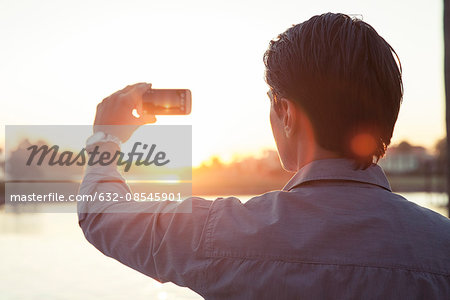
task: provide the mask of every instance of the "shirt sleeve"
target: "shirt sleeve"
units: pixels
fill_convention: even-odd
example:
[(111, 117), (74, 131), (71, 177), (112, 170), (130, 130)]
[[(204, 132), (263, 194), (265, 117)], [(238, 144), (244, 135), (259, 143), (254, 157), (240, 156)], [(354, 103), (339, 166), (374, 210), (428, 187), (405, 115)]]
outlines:
[[(212, 201), (192, 197), (180, 202), (169, 201), (153, 202), (117, 201), (119, 202), (83, 201), (78, 202), (78, 208), (79, 224), (87, 240), (103, 253), (134, 269), (162, 282), (171, 281), (181, 286), (188, 286), (194, 290), (201, 290), (205, 281), (202, 277), (206, 266), (206, 259), (203, 254), (205, 234), (205, 226)], [(132, 191), (114, 165), (104, 167), (88, 167), (79, 190), (79, 194), (93, 196), (102, 193), (116, 193), (123, 196)]]

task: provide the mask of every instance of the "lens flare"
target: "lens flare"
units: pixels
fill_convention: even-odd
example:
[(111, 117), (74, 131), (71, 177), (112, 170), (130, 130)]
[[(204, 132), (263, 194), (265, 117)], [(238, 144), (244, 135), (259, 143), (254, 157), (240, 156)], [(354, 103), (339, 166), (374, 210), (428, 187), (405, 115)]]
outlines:
[(376, 148), (376, 141), (374, 137), (372, 135), (364, 133), (362, 133), (354, 136), (351, 141), (351, 148), (352, 152), (361, 157), (365, 157), (371, 155), (375, 152)]

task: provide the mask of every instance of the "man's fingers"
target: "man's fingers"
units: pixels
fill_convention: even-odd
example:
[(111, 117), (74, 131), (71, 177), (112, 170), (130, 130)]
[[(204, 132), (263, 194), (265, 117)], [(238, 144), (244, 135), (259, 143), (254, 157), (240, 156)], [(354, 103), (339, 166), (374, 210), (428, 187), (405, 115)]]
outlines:
[(130, 85), (129, 85), (122, 89), (117, 91), (109, 96), (110, 97), (105, 98), (102, 102), (107, 102), (112, 101), (112, 100), (117, 98), (121, 95), (128, 93), (131, 90), (137, 86), (142, 85), (147, 83), (140, 82), (142, 83), (138, 83)]
[[(138, 83), (136, 84), (130, 85), (106, 98), (98, 105), (94, 124), (94, 132), (99, 130), (116, 136), (124, 142), (131, 136), (135, 129), (144, 124), (157, 122), (155, 116), (151, 115), (147, 115), (143, 113), (142, 104), (143, 95), (147, 90), (151, 88), (151, 84), (145, 83)], [(140, 117), (136, 118), (133, 114), (133, 109), (137, 110)], [(129, 125), (127, 126), (105, 126), (106, 125)]]
[(141, 125), (145, 124), (154, 123), (156, 122), (156, 118), (154, 115), (150, 115), (144, 114), (142, 102), (143, 95), (147, 90), (151, 88), (151, 84), (145, 83), (140, 83), (135, 85), (125, 93), (121, 96), (127, 108), (131, 113), (134, 108), (139, 115), (139, 118), (132, 116), (134, 122), (132, 123)]
[(156, 121), (156, 117), (153, 115), (142, 114), (139, 118), (133, 117), (132, 122), (131, 120), (130, 125), (135, 125), (139, 126), (141, 125), (155, 123)]
[(142, 97), (146, 90), (147, 91), (151, 86), (152, 85), (145, 83), (140, 83), (135, 85), (130, 89), (126, 92), (119, 94), (120, 101), (123, 102), (120, 104), (126, 106), (126, 109), (131, 111), (136, 108), (139, 114), (141, 114), (142, 108)]
[(134, 89), (129, 91), (130, 95), (133, 99), (134, 103), (133, 104), (133, 109), (135, 109), (139, 116), (139, 118), (136, 118), (139, 124), (146, 124), (155, 123), (157, 118), (153, 115), (149, 115), (144, 113), (143, 108), (143, 96), (146, 91), (151, 88), (151, 84), (143, 84), (137, 85)]
[(142, 125), (143, 124), (148, 124), (155, 123), (156, 121), (156, 117), (154, 115), (150, 115), (144, 114), (142, 115), (141, 115), (139, 119)]
[(137, 86), (135, 90), (135, 107), (137, 111), (137, 112), (140, 116), (143, 115), (143, 96), (146, 91), (150, 89), (151, 89), (151, 84), (142, 84), (144, 85)]
[[(123, 124), (136, 125), (140, 125), (148, 123), (154, 123), (156, 120), (154, 116), (144, 115), (142, 104), (143, 95), (147, 90), (151, 88), (151, 84), (145, 83), (139, 83), (130, 85), (106, 98), (99, 104), (97, 105), (97, 109), (95, 121), (95, 125), (105, 124), (112, 125), (116, 124), (118, 125)], [(135, 108), (140, 117), (136, 118), (132, 113)]]
[(120, 94), (126, 93), (138, 86), (141, 85), (148, 84), (144, 82), (139, 82), (141, 83), (137, 83), (130, 85), (127, 86), (121, 90), (120, 90), (115, 93), (122, 93)]
[(142, 83), (138, 84), (132, 89), (127, 93), (133, 98), (134, 102), (136, 108), (138, 104), (142, 104), (142, 99), (143, 95), (147, 90), (151, 88), (151, 84), (145, 83)]

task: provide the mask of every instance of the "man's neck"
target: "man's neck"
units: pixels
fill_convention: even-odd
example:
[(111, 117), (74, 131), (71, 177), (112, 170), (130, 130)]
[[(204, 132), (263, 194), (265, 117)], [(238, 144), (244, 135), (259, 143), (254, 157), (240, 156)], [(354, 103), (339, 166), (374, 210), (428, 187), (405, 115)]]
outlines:
[(344, 157), (334, 152), (326, 150), (318, 146), (314, 146), (316, 147), (309, 147), (309, 149), (304, 149), (307, 151), (299, 151), (297, 159), (297, 171), (299, 170), (306, 165), (313, 161), (317, 160), (328, 159), (338, 158), (342, 158)]

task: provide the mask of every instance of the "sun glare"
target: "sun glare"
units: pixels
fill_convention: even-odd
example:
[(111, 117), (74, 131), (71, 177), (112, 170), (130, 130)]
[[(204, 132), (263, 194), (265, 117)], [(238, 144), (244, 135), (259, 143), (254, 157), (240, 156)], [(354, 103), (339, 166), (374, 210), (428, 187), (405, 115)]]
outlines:
[(375, 139), (372, 135), (363, 133), (365, 134), (359, 134), (354, 137), (351, 141), (351, 148), (353, 152), (357, 155), (361, 157), (365, 157), (375, 152), (376, 147), (376, 143)]

